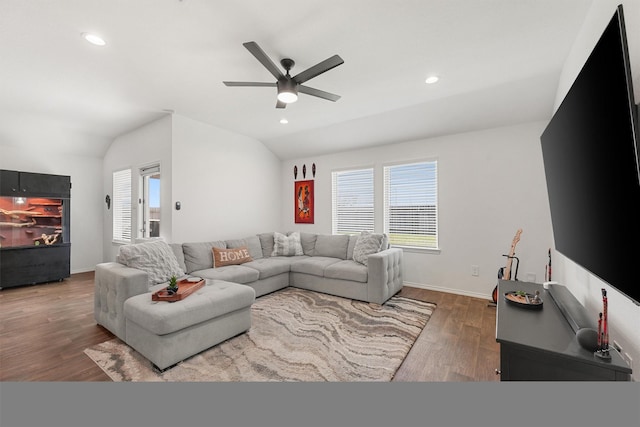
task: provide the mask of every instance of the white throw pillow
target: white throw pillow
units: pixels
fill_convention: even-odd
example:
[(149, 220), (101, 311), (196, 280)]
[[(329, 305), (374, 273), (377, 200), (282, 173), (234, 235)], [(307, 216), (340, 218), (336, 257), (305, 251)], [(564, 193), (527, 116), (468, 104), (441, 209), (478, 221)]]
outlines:
[(368, 264), (368, 256), (380, 251), (383, 239), (383, 234), (371, 233), (367, 231), (362, 231), (355, 244), (353, 251), (353, 260), (367, 266)]
[(274, 232), (274, 245), (273, 250), (271, 256), (285, 256), (304, 255), (303, 249), (301, 243), (300, 236), (300, 232), (293, 232), (288, 236), (278, 232)]
[(148, 275), (150, 285), (153, 285), (166, 282), (173, 276), (180, 277), (185, 274), (181, 268), (173, 251), (169, 245), (163, 240), (158, 240), (141, 243), (126, 245), (119, 247), (118, 261), (129, 267), (136, 268), (145, 271)]

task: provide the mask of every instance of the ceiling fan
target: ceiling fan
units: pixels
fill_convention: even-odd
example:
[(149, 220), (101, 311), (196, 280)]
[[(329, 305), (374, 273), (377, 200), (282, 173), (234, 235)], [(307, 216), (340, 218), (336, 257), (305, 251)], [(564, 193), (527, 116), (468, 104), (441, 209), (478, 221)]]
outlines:
[(251, 41), (242, 44), (247, 50), (255, 56), (262, 64), (278, 81), (272, 83), (262, 82), (238, 82), (226, 81), (222, 82), (227, 86), (262, 87), (277, 87), (277, 99), (276, 108), (285, 108), (287, 104), (297, 101), (298, 92), (336, 102), (341, 96), (303, 85), (307, 81), (323, 73), (344, 63), (343, 59), (339, 56), (335, 55), (307, 69), (292, 77), (289, 72), (295, 63), (292, 59), (284, 58), (280, 62), (287, 74), (283, 74), (280, 70), (259, 46), (256, 42)]

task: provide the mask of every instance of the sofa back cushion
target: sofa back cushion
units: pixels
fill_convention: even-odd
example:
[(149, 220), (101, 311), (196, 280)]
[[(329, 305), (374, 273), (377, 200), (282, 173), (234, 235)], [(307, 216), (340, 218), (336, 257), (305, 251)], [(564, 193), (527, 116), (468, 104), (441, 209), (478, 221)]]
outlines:
[(246, 246), (236, 247), (238, 248), (224, 249), (218, 248), (214, 246), (212, 249), (213, 253), (213, 260), (214, 264), (213, 267), (217, 268), (229, 265), (237, 265), (252, 261), (253, 260)]
[(215, 247), (223, 249), (226, 249), (226, 241), (212, 241), (210, 242), (205, 242), (183, 243), (183, 248), (185, 264), (188, 273), (213, 267), (213, 257), (212, 248)]
[(237, 248), (245, 246), (248, 250), (251, 257), (254, 260), (260, 259), (264, 257), (263, 253), (260, 238), (256, 235), (252, 235), (254, 236), (249, 236), (242, 239), (226, 240), (226, 244), (227, 248)]
[(347, 252), (347, 260), (353, 260), (353, 251), (356, 243), (359, 236), (358, 234), (354, 234), (349, 236), (349, 240)]
[(274, 243), (274, 232), (269, 232), (267, 233), (261, 233), (257, 235), (260, 241), (263, 255), (264, 259), (270, 257), (273, 251)]
[(129, 267), (135, 268), (146, 272), (148, 276), (150, 286), (168, 281), (173, 276), (179, 277), (184, 275), (184, 272), (179, 265), (175, 255), (170, 246), (163, 240), (155, 240), (142, 243), (124, 245), (119, 247), (118, 258), (119, 262)]
[(304, 255), (313, 256), (314, 254), (316, 241), (317, 239), (317, 234), (310, 233), (300, 232), (300, 240)]
[(171, 248), (182, 271), (186, 273), (187, 270), (186, 266), (184, 262), (184, 254), (182, 246), (182, 244), (178, 243), (170, 243), (169, 245)]
[(318, 234), (315, 245), (314, 256), (321, 256), (338, 258), (343, 259), (347, 259), (347, 252), (349, 241), (349, 235), (328, 235)]

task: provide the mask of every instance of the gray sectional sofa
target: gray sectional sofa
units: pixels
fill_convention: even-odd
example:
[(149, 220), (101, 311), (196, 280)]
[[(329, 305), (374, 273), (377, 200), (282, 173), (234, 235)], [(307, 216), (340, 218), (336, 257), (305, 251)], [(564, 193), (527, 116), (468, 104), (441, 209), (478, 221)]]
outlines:
[[(232, 287), (247, 301), (247, 286), (256, 297), (290, 286), (373, 303), (382, 304), (402, 289), (402, 249), (390, 248), (385, 235), (328, 235), (308, 233), (276, 233), (270, 232), (250, 236), (240, 239), (172, 244), (159, 241), (121, 246), (117, 261), (98, 264), (95, 271), (95, 297), (94, 314), (96, 321), (128, 344), (139, 338), (139, 334), (132, 331), (141, 325), (134, 325), (136, 316), (130, 312), (140, 309), (140, 300), (145, 304), (150, 304), (151, 296), (133, 298), (163, 288), (171, 273), (182, 277), (193, 276), (207, 279), (205, 288), (212, 286)], [(241, 263), (221, 266), (215, 264), (214, 247), (218, 253), (237, 249), (248, 255)], [(296, 247), (285, 247), (282, 255), (282, 236), (290, 242), (296, 240)], [(238, 334), (238, 330), (231, 330), (226, 338), (220, 338), (218, 342)], [(147, 357), (154, 360), (154, 354), (150, 353)], [(186, 338), (179, 336), (179, 343)], [(369, 247), (362, 245), (367, 240)], [(168, 248), (163, 254), (163, 245)], [(146, 329), (155, 329), (152, 324)], [(190, 351), (194, 354), (202, 349)], [(375, 236), (380, 240), (371, 240)]]

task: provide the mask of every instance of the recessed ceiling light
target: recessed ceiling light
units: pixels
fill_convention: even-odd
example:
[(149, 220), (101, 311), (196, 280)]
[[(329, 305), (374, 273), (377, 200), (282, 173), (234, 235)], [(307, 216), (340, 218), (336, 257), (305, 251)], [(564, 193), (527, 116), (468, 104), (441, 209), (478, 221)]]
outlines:
[(90, 43), (91, 43), (98, 46), (102, 46), (106, 45), (106, 44), (105, 40), (101, 38), (101, 37), (94, 34), (88, 33), (84, 32), (86, 33), (82, 33), (82, 37)]
[(280, 121), (281, 124), (288, 124), (288, 120), (286, 118), (282, 118)]
[(439, 79), (439, 77), (435, 76), (430, 76), (426, 78), (425, 83), (430, 84), (436, 83)]

